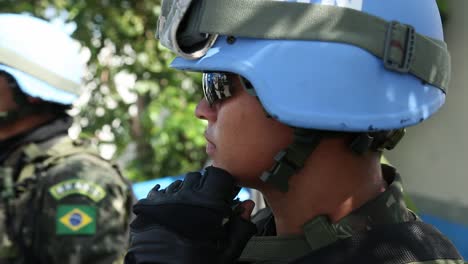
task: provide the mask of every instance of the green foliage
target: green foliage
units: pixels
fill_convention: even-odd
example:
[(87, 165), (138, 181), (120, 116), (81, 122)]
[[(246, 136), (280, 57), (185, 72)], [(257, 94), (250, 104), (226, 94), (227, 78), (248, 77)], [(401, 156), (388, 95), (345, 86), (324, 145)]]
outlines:
[[(76, 0), (1, 0), (0, 12), (27, 13), (50, 20), (61, 18), (71, 25), (76, 25), (73, 37), (89, 50), (88, 73), (86, 79), (87, 87), (93, 95), (82, 105), (77, 120), (81, 127), (83, 136), (97, 138), (100, 144), (114, 144), (117, 148), (115, 156), (126, 159), (126, 175), (133, 180), (140, 180), (178, 174), (190, 170), (197, 170), (201, 168), (206, 159), (203, 134), (204, 124), (193, 116), (196, 103), (201, 98), (200, 79), (198, 74), (180, 72), (170, 69), (168, 65), (173, 59), (173, 54), (160, 45), (155, 38), (156, 23), (160, 10), (160, 0), (98, 0), (94, 1)], [(118, 90), (120, 84), (133, 78), (125, 93)], [(98, 137), (103, 130), (113, 136), (105, 138)], [(120, 76), (127, 76), (124, 78), (115, 78)]]

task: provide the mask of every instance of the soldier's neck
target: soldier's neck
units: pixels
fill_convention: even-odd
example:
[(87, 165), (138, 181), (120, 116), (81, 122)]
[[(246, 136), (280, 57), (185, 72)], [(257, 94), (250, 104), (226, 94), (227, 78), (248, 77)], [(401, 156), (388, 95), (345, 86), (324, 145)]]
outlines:
[(380, 164), (380, 156), (376, 153), (369, 153), (362, 156), (357, 156), (344, 149), (336, 148), (331, 143), (331, 146), (321, 146), (315, 150), (311, 157), (307, 161), (304, 167), (299, 173), (292, 176), (289, 181), (289, 191), (285, 194), (273, 189), (266, 189), (262, 191), (275, 216), (276, 230), (278, 235), (295, 234), (303, 234), (302, 227), (306, 222), (320, 215), (327, 215), (331, 222), (337, 221), (385, 191), (387, 185), (382, 176)]

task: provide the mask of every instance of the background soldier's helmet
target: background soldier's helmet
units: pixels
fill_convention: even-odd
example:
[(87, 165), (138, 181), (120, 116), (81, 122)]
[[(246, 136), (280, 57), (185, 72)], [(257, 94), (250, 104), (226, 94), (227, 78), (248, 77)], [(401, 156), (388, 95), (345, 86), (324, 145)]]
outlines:
[[(337, 40), (303, 40), (275, 38), (262, 38), (267, 32), (258, 32), (260, 37), (256, 38), (239, 36), (235, 32), (250, 31), (265, 27), (261, 23), (232, 25), (233, 33), (220, 33), (215, 42), (202, 57), (196, 58), (185, 56), (176, 58), (172, 64), (173, 68), (196, 71), (212, 71), (236, 73), (246, 78), (253, 86), (265, 110), (273, 117), (281, 122), (294, 127), (337, 131), (366, 132), (397, 129), (419, 123), (431, 116), (444, 104), (446, 89), (449, 83), (450, 59), (443, 38), (442, 25), (437, 5), (435, 0), (416, 1), (398, 0), (385, 1), (363, 0), (313, 0), (309, 2), (320, 7), (336, 6), (346, 11), (340, 16), (325, 14), (317, 18), (323, 22), (320, 33), (340, 35), (332, 28), (357, 30), (358, 33), (342, 32), (370, 49)], [(273, 18), (269, 28), (273, 30), (290, 22), (291, 18), (279, 16)], [(345, 18), (357, 15), (371, 15), (368, 20), (359, 21)], [(233, 15), (221, 14), (228, 20), (247, 10), (232, 10)], [(270, 14), (270, 9), (263, 9), (255, 14), (259, 16)], [(299, 0), (295, 3), (274, 2), (284, 4), (311, 5)], [(168, 23), (169, 18), (164, 17), (159, 27)], [(294, 33), (302, 23), (288, 29)], [(399, 61), (391, 61), (391, 57), (397, 53)], [(368, 50), (375, 49), (381, 56), (377, 56)], [(367, 35), (358, 32), (381, 31)], [(383, 41), (376, 41), (377, 34)], [(377, 26), (376, 20), (383, 24)]]
[(80, 55), (80, 48), (79, 44), (59, 28), (43, 20), (26, 15), (12, 14), (0, 14), (0, 70), (8, 73), (14, 78), (22, 92), (32, 97), (40, 98), (44, 101), (65, 105), (70, 105), (80, 96), (80, 86), (84, 71), (84, 65)]

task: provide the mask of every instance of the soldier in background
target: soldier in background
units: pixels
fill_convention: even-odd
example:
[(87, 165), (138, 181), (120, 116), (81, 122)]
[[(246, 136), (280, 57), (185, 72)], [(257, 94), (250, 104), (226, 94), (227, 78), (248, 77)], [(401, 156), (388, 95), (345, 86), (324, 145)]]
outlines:
[(79, 45), (66, 34), (45, 21), (25, 15), (0, 14), (0, 185), (1, 189), (0, 216), (0, 263), (119, 263), (128, 243), (128, 223), (133, 197), (129, 183), (122, 176), (117, 168), (99, 156), (98, 152), (87, 143), (70, 139), (67, 132), (73, 121), (66, 112), (78, 97), (84, 68), (79, 55)]

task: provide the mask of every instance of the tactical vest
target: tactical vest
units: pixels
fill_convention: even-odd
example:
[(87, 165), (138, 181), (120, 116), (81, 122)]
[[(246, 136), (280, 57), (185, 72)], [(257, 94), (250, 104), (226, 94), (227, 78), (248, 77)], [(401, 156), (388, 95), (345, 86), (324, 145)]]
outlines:
[[(347, 238), (337, 239), (327, 229), (327, 220), (323, 217), (318, 217), (305, 224), (304, 235), (288, 236), (255, 236), (249, 241), (237, 263), (242, 264), (315, 264), (323, 263), (330, 264), (351, 264), (355, 263), (366, 264), (384, 263), (389, 264), (405, 264), (409, 263), (418, 264), (437, 264), (441, 263), (452, 264), (464, 264), (463, 258), (450, 241), (436, 229), (430, 225), (419, 221), (412, 221), (395, 224), (384, 224), (367, 231), (358, 232)], [(312, 228), (319, 226), (324, 228)], [(317, 233), (317, 229), (322, 231)]]
[[(48, 169), (58, 164), (64, 159), (79, 154), (86, 154), (100, 160), (104, 160), (100, 156), (97, 151), (80, 141), (72, 140), (66, 136), (59, 136), (38, 144), (34, 143), (27, 144), (21, 147), (11, 155), (0, 169), (0, 192), (1, 196), (0, 209), (0, 264), (7, 263), (11, 264), (16, 263), (25, 263), (31, 256), (27, 253), (32, 251), (34, 230), (34, 210), (38, 210), (38, 206), (35, 205), (46, 190), (40, 178), (45, 176)], [(121, 174), (117, 167), (113, 165), (108, 165), (114, 167), (124, 182), (129, 183)]]

